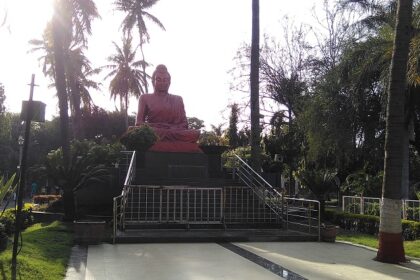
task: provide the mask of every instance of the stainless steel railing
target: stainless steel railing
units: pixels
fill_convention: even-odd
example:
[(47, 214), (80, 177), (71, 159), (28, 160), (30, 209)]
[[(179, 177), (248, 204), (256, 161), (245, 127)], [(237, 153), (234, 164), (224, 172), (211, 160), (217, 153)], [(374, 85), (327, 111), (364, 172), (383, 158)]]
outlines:
[(310, 234), (316, 233), (318, 236), (319, 241), (320, 239), (321, 218), (320, 215), (320, 202), (316, 200), (301, 199), (295, 198), (291, 198), (285, 197), (284, 199), (283, 208), (284, 218), (287, 230), (292, 229), (309, 233)]
[(248, 187), (240, 186), (224, 186), (224, 222), (226, 225), (233, 224), (282, 224), (282, 219), (265, 204), (263, 200), (260, 200), (253, 190)]
[(236, 174), (238, 175), (240, 180), (253, 190), (256, 195), (273, 211), (280, 217), (282, 216), (282, 194), (275, 189), (263, 178), (254, 170), (243, 160), (239, 156), (235, 155), (237, 162)]
[(239, 156), (235, 155), (237, 160), (236, 167), (236, 173), (241, 181), (245, 183), (258, 197), (263, 202), (274, 212), (277, 214), (278, 218), (283, 220), (286, 226), (286, 229), (293, 227), (294, 230), (306, 232), (310, 234), (317, 233), (319, 241), (320, 239), (320, 230), (321, 226), (320, 213), (320, 205), (319, 201), (315, 200), (302, 199), (285, 197), (275, 189), (242, 159)]
[(140, 224), (163, 223), (196, 224), (214, 224), (223, 222), (223, 188), (197, 188), (186, 186), (172, 186), (130, 185), (128, 191), (128, 198), (124, 215), (125, 224)]
[[(380, 206), (382, 199), (375, 197), (353, 196), (342, 196), (342, 211), (355, 214), (360, 214), (378, 216), (380, 215)], [(404, 219), (416, 221), (420, 221), (420, 200), (402, 200), (401, 217)]]
[(118, 227), (124, 229), (125, 225), (124, 219), (125, 217), (125, 206), (127, 202), (129, 186), (135, 178), (136, 166), (136, 151), (131, 152), (131, 157), (126, 176), (124, 183), (123, 189), (121, 195), (114, 197), (113, 202), (113, 243), (115, 243), (116, 236)]

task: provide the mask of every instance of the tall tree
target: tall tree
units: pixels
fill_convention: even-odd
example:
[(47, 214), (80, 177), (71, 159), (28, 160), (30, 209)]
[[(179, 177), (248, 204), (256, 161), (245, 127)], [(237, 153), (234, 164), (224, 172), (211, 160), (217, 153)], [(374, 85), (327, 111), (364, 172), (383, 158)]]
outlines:
[[(63, 32), (65, 28), (61, 19), (62, 12), (61, 11), (60, 1), (56, 0), (54, 3), (54, 13), (52, 23), (53, 33), (52, 31), (53, 41), (54, 70), (55, 84), (59, 105), (61, 143), (63, 155), (63, 165), (66, 170), (68, 167), (70, 158), (69, 127), (68, 104), (68, 94), (66, 86), (65, 69), (65, 56)], [(73, 219), (74, 215), (74, 193), (70, 192), (69, 193), (65, 192), (63, 195), (65, 217), (69, 220)]]
[(238, 147), (239, 138), (238, 135), (238, 127), (237, 129), (238, 121), (239, 109), (238, 104), (234, 103), (231, 106), (231, 113), (229, 119), (228, 137), (229, 141), (229, 147), (234, 148)]
[(119, 47), (114, 41), (113, 43), (115, 47), (116, 53), (108, 57), (108, 60), (111, 64), (101, 67), (112, 70), (106, 75), (105, 79), (112, 77), (109, 87), (112, 96), (115, 100), (118, 96), (122, 102), (123, 99), (125, 101), (121, 103), (121, 111), (124, 111), (125, 115), (125, 127), (128, 128), (128, 111), (129, 95), (137, 96), (137, 97), (144, 93), (143, 89), (141, 85), (145, 83), (143, 73), (139, 68), (144, 65), (144, 61), (136, 61), (136, 49), (132, 50), (132, 41), (131, 36), (126, 37), (124, 36), (122, 40), (122, 47)]
[(260, 67), (259, 58), (259, 12), (259, 0), (252, 0), (252, 28), (251, 51), (250, 83), (250, 88), (251, 124), (251, 151), (252, 165), (254, 169), (259, 173), (261, 169), (261, 152), (260, 143), (261, 139), (260, 135), (261, 129), (260, 124), (259, 93), (259, 65)]
[[(70, 59), (70, 50), (72, 46), (79, 44), (85, 45), (87, 41), (86, 38), (86, 33), (91, 34), (91, 22), (93, 18), (98, 17), (95, 4), (92, 0), (54, 0), (54, 10), (52, 22), (52, 31), (53, 69), (55, 85), (59, 102), (59, 108), (61, 133), (61, 142), (63, 154), (63, 166), (65, 170), (69, 168), (70, 156), (68, 103), (70, 99), (67, 83), (73, 75), (69, 74), (68, 67)], [(63, 196), (65, 213), (65, 218), (71, 221), (74, 217), (74, 192), (70, 189), (65, 191)]]
[(0, 83), (0, 114), (2, 114), (3, 113), (5, 109), (4, 104), (5, 99), (6, 99), (4, 87), (2, 83)]
[(413, 0), (399, 0), (398, 3), (394, 42), (394, 47), (392, 56), (388, 94), (386, 125), (385, 148), (384, 178), (382, 190), (382, 198), (379, 235), (379, 247), (376, 260), (383, 262), (397, 263), (405, 261), (405, 257), (403, 244), (401, 218), (401, 200), (402, 196), (401, 192), (403, 157), (403, 144), (400, 137), (404, 133), (405, 121), (404, 115), (405, 107), (405, 92), (407, 88), (406, 80), (409, 49), (409, 45), (412, 31), (411, 24)]
[[(122, 23), (122, 27), (124, 32), (131, 33), (131, 30), (136, 26), (138, 30), (139, 34), (139, 43), (140, 51), (142, 56), (142, 60), (145, 62), (145, 58), (143, 47), (144, 44), (149, 42), (150, 36), (146, 24), (145, 20), (146, 18), (150, 20), (163, 30), (165, 30), (165, 28), (161, 22), (154, 16), (146, 11), (150, 8), (156, 4), (160, 0), (116, 0), (115, 4), (118, 10), (122, 11), (126, 13), (126, 15)], [(144, 92), (148, 93), (146, 68), (147, 64), (145, 63), (142, 65), (143, 74), (144, 88)]]

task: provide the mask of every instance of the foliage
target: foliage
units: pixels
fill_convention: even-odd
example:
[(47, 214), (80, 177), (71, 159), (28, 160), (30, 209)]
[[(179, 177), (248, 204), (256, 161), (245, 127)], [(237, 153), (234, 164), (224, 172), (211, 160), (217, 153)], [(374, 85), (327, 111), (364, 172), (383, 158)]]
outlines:
[(0, 115), (5, 111), (4, 102), (6, 98), (4, 87), (2, 83), (0, 83)]
[(198, 141), (199, 145), (210, 145), (221, 146), (225, 146), (228, 144), (226, 138), (222, 136), (218, 136), (215, 132), (211, 132), (205, 131), (201, 133)]
[[(20, 279), (35, 280), (41, 279), (50, 280), (62, 279), (65, 277), (67, 265), (70, 257), (72, 242), (72, 236), (71, 232), (66, 225), (60, 222), (54, 222), (50, 224), (36, 224), (25, 230), (22, 234), (24, 244), (18, 258), (17, 274)], [(2, 263), (2, 275), (7, 278), (10, 274), (10, 264), (12, 255), (11, 244), (7, 251), (0, 254), (0, 263)]]
[(113, 42), (116, 52), (107, 59), (109, 63), (111, 63), (100, 68), (110, 69), (110, 71), (105, 77), (104, 79), (111, 78), (109, 86), (111, 96), (114, 100), (118, 97), (120, 99), (121, 111), (125, 113), (126, 120), (125, 123), (125, 128), (128, 128), (128, 109), (129, 97), (130, 95), (138, 97), (142, 94), (146, 93), (142, 86), (147, 83), (140, 68), (144, 63), (144, 61), (136, 61), (136, 49), (132, 50), (132, 39), (129, 35), (128, 37), (123, 37), (122, 42), (122, 47), (118, 46), (117, 43)]
[[(2, 224), (5, 226), (5, 230), (8, 235), (10, 235), (14, 232), (15, 228), (15, 219), (16, 221), (15, 214), (15, 209), (10, 208), (8, 209), (7, 209), (3, 212), (2, 213), (0, 217), (0, 224)], [(33, 224), (32, 209), (30, 205), (26, 204), (25, 204), (22, 210), (21, 215), (23, 223), (23, 229)]]
[(376, 175), (371, 175), (362, 170), (351, 174), (346, 177), (345, 183), (341, 187), (342, 192), (351, 195), (366, 196), (379, 197), (381, 193), (382, 184), (383, 178), (383, 172), (380, 172)]
[[(122, 135), (126, 132), (125, 125), (125, 113), (120, 111), (107, 111), (97, 106), (93, 106), (90, 110), (82, 110), (82, 128), (84, 131), (83, 133), (86, 139), (97, 141), (108, 141), (115, 142)], [(128, 124), (134, 124), (135, 120), (135, 116), (129, 114), (128, 119)]]
[(71, 157), (67, 167), (64, 164), (63, 152), (61, 148), (51, 151), (47, 156), (44, 165), (38, 167), (37, 171), (52, 180), (52, 182), (63, 190), (63, 201), (64, 205), (65, 219), (69, 220), (73, 220), (75, 215), (74, 194), (77, 190), (87, 187), (93, 184), (110, 182), (111, 178), (109, 168), (111, 164), (116, 162), (120, 146), (107, 144), (105, 145), (99, 145), (91, 141), (73, 141), (71, 148)]
[(0, 204), (2, 204), (4, 199), (7, 194), (11, 194), (14, 193), (17, 185), (17, 183), (13, 184), (14, 183), (16, 174), (14, 174), (5, 182), (4, 176), (0, 176)]
[[(328, 220), (338, 225), (342, 228), (350, 231), (364, 233), (373, 235), (377, 235), (379, 231), (379, 225), (380, 217), (376, 216), (346, 213), (327, 210), (325, 213)], [(406, 220), (402, 220), (402, 224), (403, 236), (405, 240), (414, 240), (420, 238), (420, 222), (410, 221)]]
[(337, 173), (336, 171), (328, 170), (319, 170), (311, 168), (301, 168), (292, 174), (298, 179), (303, 186), (311, 190), (314, 194), (319, 200), (325, 200), (325, 195), (335, 187), (336, 187), (335, 180)]
[(149, 149), (158, 139), (158, 137), (152, 128), (146, 124), (128, 130), (120, 139), (120, 142), (130, 150), (145, 151)]
[(237, 167), (237, 161), (235, 157), (235, 153), (237, 155), (246, 162), (248, 162), (251, 156), (251, 150), (250, 146), (245, 146), (243, 147), (239, 147), (235, 149), (227, 151), (222, 154), (222, 158), (223, 166), (227, 168), (233, 168)]
[(338, 172), (326, 169), (322, 170), (318, 170), (313, 168), (306, 167), (302, 167), (293, 173), (293, 174), (297, 180), (299, 180), (302, 186), (310, 190), (316, 197), (320, 202), (320, 212), (321, 220), (324, 220), (325, 210), (325, 206), (326, 194), (334, 188), (332, 187), (336, 187), (335, 180), (337, 173)]
[(234, 103), (231, 106), (231, 111), (229, 119), (229, 127), (227, 132), (227, 136), (229, 141), (229, 147), (234, 148), (238, 147), (239, 143), (238, 129), (237, 126), (238, 125), (239, 109), (238, 104)]
[(6, 229), (4, 225), (5, 224), (0, 223), (0, 239), (7, 237)]
[[(251, 158), (251, 147), (249, 146), (244, 146), (242, 147), (238, 147), (238, 148), (226, 151), (222, 154), (222, 158), (223, 166), (226, 168), (233, 168), (238, 167), (237, 164), (237, 160), (235, 156), (236, 155), (249, 164), (249, 162)], [(266, 154), (262, 153), (260, 154), (263, 163), (268, 162), (269, 158)]]
[(204, 122), (204, 121), (195, 117), (187, 117), (188, 127), (188, 129), (199, 130), (200, 130), (205, 127)]

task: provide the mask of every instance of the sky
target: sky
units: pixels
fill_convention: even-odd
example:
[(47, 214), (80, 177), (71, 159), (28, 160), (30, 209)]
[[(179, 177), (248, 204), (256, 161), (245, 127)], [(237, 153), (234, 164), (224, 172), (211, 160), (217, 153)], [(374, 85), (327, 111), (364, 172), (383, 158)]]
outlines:
[[(158, 18), (165, 25), (166, 31), (159, 29), (150, 21), (146, 23), (151, 37), (150, 42), (144, 48), (146, 61), (154, 65), (147, 70), (150, 75), (157, 64), (165, 64), (172, 76), (170, 93), (183, 96), (187, 117), (196, 117), (204, 121), (207, 128), (211, 125), (226, 123), (229, 115), (228, 105), (243, 96), (231, 90), (232, 75), (228, 73), (235, 65), (234, 56), (243, 43), (249, 44), (251, 40), (251, 0), (160, 0), (149, 12)], [(52, 17), (52, 0), (0, 0), (0, 20), (4, 10), (8, 10), (7, 26), (0, 29), (0, 82), (4, 84), (6, 93), (6, 107), (8, 111), (20, 112), (21, 102), (28, 99), (31, 75), (35, 73), (35, 82), (38, 86), (34, 89), (34, 100), (39, 100), (47, 104), (46, 115), (47, 120), (58, 115), (57, 101), (54, 88), (49, 88), (50, 80), (42, 74), (42, 65), (37, 61), (40, 54), (27, 52), (30, 48), (28, 41), (32, 39), (40, 39), (46, 23)], [(122, 34), (120, 28), (122, 13), (113, 9), (113, 0), (96, 0), (96, 4), (101, 17), (93, 22), (93, 34), (89, 38), (87, 54), (94, 68), (107, 65), (106, 58), (114, 52), (113, 41), (120, 45)], [(321, 4), (321, 0), (260, 0), (260, 35), (266, 34), (281, 39), (281, 19), (286, 15), (297, 23), (302, 22), (311, 24), (313, 20), (312, 9), (316, 3)], [(109, 98), (109, 80), (103, 80), (104, 74), (93, 78), (102, 83), (101, 91), (90, 91), (95, 104), (108, 110), (113, 110), (120, 105)], [(133, 97), (130, 101), (129, 112), (135, 114), (137, 110), (137, 99)]]

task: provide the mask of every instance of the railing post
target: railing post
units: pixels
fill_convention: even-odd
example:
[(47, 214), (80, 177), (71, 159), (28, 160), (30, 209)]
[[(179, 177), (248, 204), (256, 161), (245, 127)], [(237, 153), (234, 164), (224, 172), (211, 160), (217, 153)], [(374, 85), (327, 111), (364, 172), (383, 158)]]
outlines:
[(407, 209), (406, 200), (402, 200), (402, 207), (403, 215), (402, 215), (405, 220), (407, 219), (407, 211), (406, 211)]
[(161, 224), (162, 220), (162, 200), (163, 202), (162, 193), (162, 188), (160, 188), (159, 193), (160, 191), (159, 206), (159, 221)]
[(311, 233), (311, 210), (312, 212), (311, 207), (311, 202), (308, 207), (308, 219), (309, 229), (309, 233)]
[(364, 215), (362, 214), (364, 214), (364, 199), (362, 195), (360, 198), (360, 214)]
[(320, 203), (319, 201), (317, 202), (318, 206), (318, 241), (321, 241), (321, 214)]
[(116, 198), (113, 198), (113, 217), (114, 215), (113, 220), (113, 234), (112, 241), (113, 239), (113, 244), (115, 244), (116, 233), (116, 229), (117, 225), (116, 226), (117, 220), (117, 211), (116, 202)]
[(286, 230), (288, 230), (289, 223), (288, 220), (289, 222), (288, 211), (288, 203), (287, 199), (285, 199), (286, 203)]
[(342, 196), (342, 212), (345, 212), (345, 200), (346, 196)]

